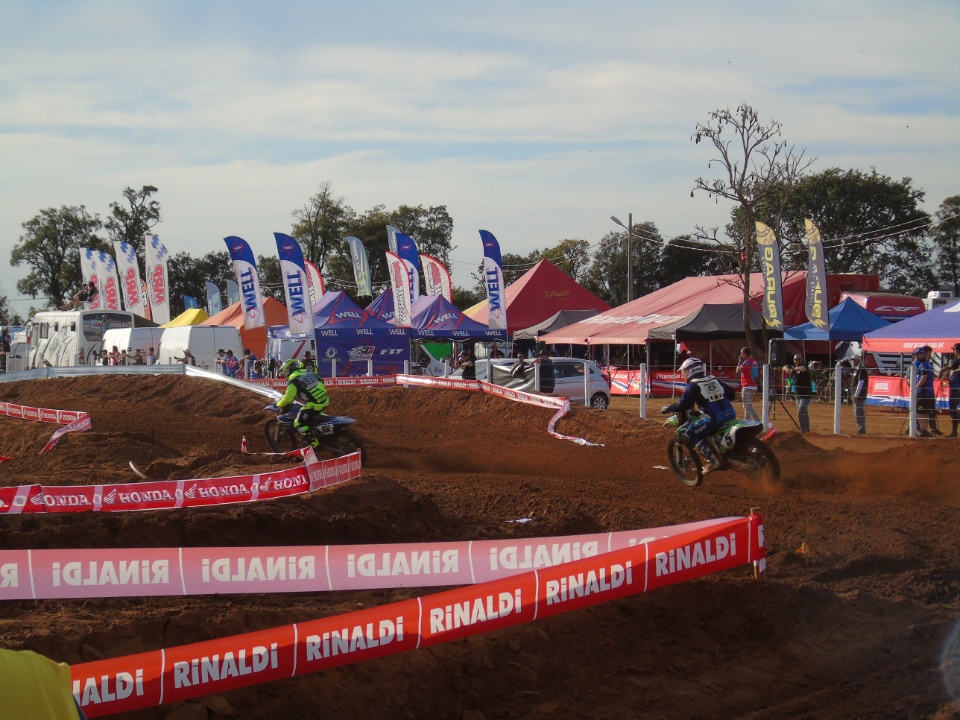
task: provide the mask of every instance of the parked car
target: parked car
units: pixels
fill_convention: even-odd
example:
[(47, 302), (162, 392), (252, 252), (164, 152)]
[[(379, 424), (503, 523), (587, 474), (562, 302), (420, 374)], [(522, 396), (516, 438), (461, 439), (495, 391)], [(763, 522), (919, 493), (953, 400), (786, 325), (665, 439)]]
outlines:
[[(584, 376), (585, 366), (589, 369), (589, 380), (590, 406), (597, 409), (607, 409), (610, 403), (610, 385), (598, 366), (591, 360), (558, 357), (550, 359), (554, 369), (555, 385), (552, 395), (567, 397), (573, 402), (584, 403), (585, 380)], [(492, 360), (482, 359), (476, 360), (476, 375), (478, 380), (484, 380), (500, 386), (534, 392), (536, 374), (532, 364), (527, 370), (523, 378), (511, 377), (509, 372), (515, 361), (505, 358)], [(462, 371), (458, 369), (449, 375), (457, 379), (462, 376)], [(493, 367), (492, 376), (488, 379), (490, 363)]]

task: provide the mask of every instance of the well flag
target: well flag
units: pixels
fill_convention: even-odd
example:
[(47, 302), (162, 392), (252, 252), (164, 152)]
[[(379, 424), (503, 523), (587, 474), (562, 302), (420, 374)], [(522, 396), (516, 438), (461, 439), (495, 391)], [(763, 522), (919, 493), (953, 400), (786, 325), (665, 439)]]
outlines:
[(815, 327), (825, 330), (829, 330), (829, 322), (827, 288), (827, 279), (822, 241), (819, 229), (810, 219), (805, 219), (806, 238), (809, 251), (807, 276), (805, 314), (807, 318)]
[(120, 285), (123, 296), (123, 302), (126, 310), (145, 317), (144, 304), (144, 297), (141, 290), (143, 285), (140, 275), (138, 262), (135, 247), (128, 243), (121, 241), (113, 241), (116, 257), (116, 261), (120, 277)]
[(244, 328), (248, 330), (266, 326), (263, 302), (255, 260), (251, 248), (245, 240), (236, 236), (229, 236), (224, 239), (233, 263), (238, 285), (240, 291), (244, 322)]
[(170, 312), (169, 281), (167, 263), (168, 251), (156, 235), (146, 235), (144, 239), (145, 253), (145, 276), (148, 300), (152, 313), (152, 320), (161, 325), (170, 322), (171, 317)]
[(214, 283), (210, 281), (206, 281), (205, 284), (207, 299), (207, 313), (211, 316), (223, 310), (221, 294), (218, 286)]
[(504, 282), (500, 246), (493, 234), (485, 230), (480, 230), (484, 253), (484, 271), (483, 282), (487, 290), (488, 308), (488, 327), (492, 330), (507, 331), (507, 323)]
[(420, 254), (420, 258), (423, 268), (424, 279), (427, 295), (442, 295), (447, 301), (452, 303), (452, 284), (449, 272), (445, 266), (437, 259), (427, 255)]
[(756, 222), (757, 244), (764, 281), (764, 288), (762, 306), (763, 318), (771, 329), (784, 330), (783, 315), (782, 280), (779, 244), (774, 232), (767, 226), (760, 222)]
[(310, 302), (311, 308), (317, 304), (320, 300), (325, 291), (323, 280), (319, 270), (315, 264), (308, 260), (304, 260), (309, 286)]
[(370, 278), (370, 271), (367, 253), (362, 241), (356, 237), (351, 236), (346, 238), (350, 251), (354, 272), (355, 279), (357, 286), (357, 296), (372, 296), (372, 288)]
[(394, 299), (394, 326), (399, 327), (411, 327), (412, 317), (412, 303), (410, 295), (409, 280), (405, 265), (402, 259), (390, 251), (386, 252), (388, 270)]
[(312, 308), (309, 292), (309, 282), (301, 246), (297, 240), (291, 236), (281, 233), (274, 233), (277, 247), (288, 315), (289, 332), (294, 335), (312, 335), (314, 331)]
[(409, 281), (411, 302), (415, 304), (420, 295), (419, 288), (419, 253), (416, 245), (412, 238), (402, 233), (397, 232), (395, 235), (397, 244), (397, 248), (396, 255), (401, 258), (405, 266)]

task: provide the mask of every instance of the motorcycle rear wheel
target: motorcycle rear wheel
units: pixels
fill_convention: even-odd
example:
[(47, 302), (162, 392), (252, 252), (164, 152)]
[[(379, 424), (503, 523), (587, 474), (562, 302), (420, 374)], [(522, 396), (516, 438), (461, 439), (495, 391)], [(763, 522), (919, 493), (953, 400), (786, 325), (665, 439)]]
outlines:
[(751, 459), (753, 467), (745, 472), (751, 480), (759, 481), (768, 486), (772, 487), (778, 485), (781, 480), (781, 471), (778, 459), (770, 447), (760, 440), (755, 438), (748, 442), (745, 448), (745, 452)]
[(269, 418), (264, 427), (265, 438), (268, 444), (275, 452), (282, 453), (290, 452), (298, 449), (308, 444), (309, 441), (306, 434), (300, 434), (289, 425), (280, 422), (275, 418)]
[(678, 479), (687, 486), (694, 487), (700, 486), (703, 481), (702, 465), (698, 454), (688, 445), (675, 438), (668, 443), (668, 456), (671, 467)]
[(325, 451), (334, 457), (339, 457), (356, 452), (361, 452), (361, 464), (366, 464), (366, 449), (362, 437), (356, 432), (350, 429), (340, 429), (331, 436), (324, 436), (321, 440), (321, 451)]

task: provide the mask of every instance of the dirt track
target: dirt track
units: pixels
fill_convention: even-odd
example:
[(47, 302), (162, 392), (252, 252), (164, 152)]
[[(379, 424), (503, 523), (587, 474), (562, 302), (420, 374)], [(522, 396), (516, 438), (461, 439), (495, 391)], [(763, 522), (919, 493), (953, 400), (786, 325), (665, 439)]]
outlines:
[[(471, 393), (395, 389), (331, 390), (334, 411), (356, 417), (369, 444), (369, 464), (362, 479), (309, 497), (224, 508), (136, 513), (0, 517), (0, 541), (5, 548), (326, 544), (375, 543), (557, 535), (651, 527), (746, 513), (755, 506), (765, 514), (770, 577), (760, 584), (744, 569), (467, 640), (205, 699), (113, 717), (183, 720), (194, 718), (461, 718), (468, 720), (564, 718), (960, 718), (960, 705), (945, 688), (960, 692), (960, 658), (954, 657), (948, 684), (941, 670), (941, 651), (960, 623), (960, 444), (957, 440), (857, 439), (784, 432), (772, 442), (786, 474), (783, 491), (771, 495), (732, 473), (714, 474), (697, 491), (681, 486), (663, 466), (669, 430), (628, 410), (576, 410), (557, 430), (605, 445), (591, 448), (553, 439), (544, 431), (550, 412)], [(289, 465), (240, 454), (240, 437), (247, 435), (251, 451), (267, 450), (261, 434), (263, 399), (247, 392), (198, 379), (167, 376), (78, 378), (0, 385), (0, 398), (21, 404), (89, 411), (93, 431), (66, 436), (50, 454), (36, 455), (52, 432), (50, 425), (0, 418), (0, 454), (15, 457), (0, 467), (2, 485), (132, 482), (131, 459), (152, 479), (224, 476)], [(71, 663), (116, 656), (301, 621), (417, 595), (419, 591), (6, 603), (0, 619), (3, 646), (29, 648)]]

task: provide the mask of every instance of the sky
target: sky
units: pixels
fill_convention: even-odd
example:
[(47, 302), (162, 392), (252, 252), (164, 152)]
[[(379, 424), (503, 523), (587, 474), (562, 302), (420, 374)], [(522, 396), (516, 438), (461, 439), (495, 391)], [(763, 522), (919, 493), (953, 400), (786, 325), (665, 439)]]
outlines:
[(9, 266), (10, 253), (23, 234), (22, 225), (44, 209), (82, 205), (105, 220), (126, 187), (156, 186), (164, 220), (154, 230), (171, 253), (223, 251), (229, 234), (247, 238), (255, 255), (276, 253), (273, 232), (290, 232), (294, 213), (325, 183), (359, 214), (379, 205), (445, 206), (454, 222), (450, 268), (456, 285), (469, 287), (482, 255), (480, 228), (494, 233), (504, 253), (527, 254), (567, 239), (586, 239), (594, 246), (616, 227), (609, 217), (653, 223), (667, 239), (727, 223), (733, 205), (692, 192), (697, 177), (717, 178), (716, 150), (692, 140), (697, 124), (708, 122), (710, 112), (748, 103), (764, 121), (782, 124), (782, 138), (816, 159), (809, 171), (875, 169), (897, 181), (908, 177), (927, 194), (922, 208), (933, 215), (945, 198), (960, 194), (960, 6), (956, 0), (722, 1), (566, 0), (459, 3), (441, 2), (216, 1), (0, 0), (0, 292), (20, 314), (43, 301), (20, 297), (15, 285), (28, 269)]

